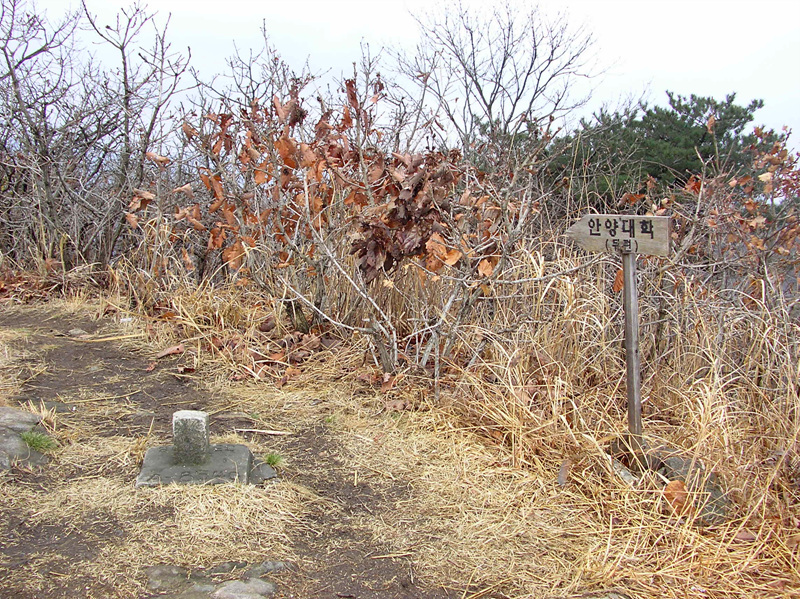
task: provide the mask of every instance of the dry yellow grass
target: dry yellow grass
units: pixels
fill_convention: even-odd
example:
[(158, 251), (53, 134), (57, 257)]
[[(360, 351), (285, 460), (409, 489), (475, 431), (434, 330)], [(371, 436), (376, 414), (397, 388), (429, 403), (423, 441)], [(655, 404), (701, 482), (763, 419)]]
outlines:
[[(625, 412), (620, 300), (609, 291), (616, 265), (610, 259), (596, 262), (588, 272), (522, 285), (459, 331), (455, 362), (447, 365), (436, 387), (411, 371), (401, 372), (396, 387), (384, 395), (358, 378), (373, 369), (366, 339), (356, 337), (339, 353), (322, 352), (300, 366), (301, 373), (277, 390), (275, 376), (231, 382), (231, 373), (247, 376), (253, 365), (242, 351), (208, 351), (211, 338), (238, 339), (245, 348), (266, 351), (272, 340), (258, 333), (258, 325), (275, 309), (269, 301), (242, 290), (199, 289), (173, 293), (168, 320), (138, 316), (121, 326), (127, 331), (147, 329), (149, 342), (161, 347), (180, 341), (192, 348), (191, 357), (210, 389), (224, 389), (210, 411), (248, 413), (257, 427), (289, 432), (322, 420), (340, 445), (341, 471), (386, 492), (392, 508), (362, 518), (361, 525), (396, 554), (409, 556), (427, 579), (463, 590), (463, 596), (570, 597), (612, 588), (635, 597), (787, 597), (800, 593), (800, 524), (798, 323), (780, 306), (735, 304), (707, 289), (683, 287), (680, 294), (665, 295), (660, 276), (654, 267), (642, 275), (642, 342), (646, 433), (714, 470), (732, 502), (726, 523), (706, 527), (689, 512), (676, 516), (663, 493), (665, 479), (648, 472), (629, 485), (615, 473), (606, 451), (610, 441), (625, 431)], [(95, 480), (66, 485), (54, 497), (17, 496), (41, 518), (55, 519), (69, 498), (78, 521), (94, 510), (113, 510), (130, 519), (148, 506), (163, 510), (165, 527), (142, 521), (132, 532), (135, 543), (118, 549), (129, 563), (140, 564), (143, 554), (167, 558), (166, 543), (182, 543), (180, 560), (191, 564), (273, 550), (292, 554), (288, 539), (294, 527), (304, 527), (303, 513), (318, 500), (305, 489), (284, 485), (264, 494), (237, 488), (167, 489), (136, 494), (112, 480), (100, 506), (81, 500)], [(82, 431), (79, 443), (58, 454), (65, 465), (93, 463), (130, 468), (150, 440), (113, 438), (96, 445)], [(257, 533), (266, 545), (222, 547), (228, 531), (241, 528)], [(562, 251), (545, 269), (566, 269), (575, 264), (574, 256)], [(276, 510), (278, 520), (263, 540), (263, 510)], [(392, 412), (385, 400), (398, 399), (410, 410)], [(534, 256), (530, 274), (540, 275), (545, 261)], [(691, 501), (700, 502), (698, 490), (689, 488)], [(234, 438), (263, 448), (252, 437)], [(126, 340), (133, 348), (146, 339)], [(396, 486), (409, 492), (393, 496)]]
[[(134, 489), (131, 477), (138, 469), (143, 449), (140, 438), (83, 436), (80, 440), (71, 440), (71, 430), (56, 427), (55, 437), (62, 442), (62, 448), (54, 454), (48, 467), (63, 472), (65, 479), (47, 487), (22, 485), (10, 481), (0, 482), (0, 509), (24, 522), (27, 529), (53, 528), (62, 536), (74, 536), (78, 549), (82, 542), (92, 542), (97, 552), (73, 559), (68, 567), (97, 584), (113, 580), (116, 597), (138, 597), (144, 592), (142, 570), (149, 565), (164, 563), (199, 568), (231, 560), (257, 561), (276, 556), (288, 561), (296, 559), (289, 537), (304, 526), (303, 515), (307, 506), (315, 500), (307, 490), (285, 482), (264, 487), (238, 485), (200, 486), (171, 486), (149, 489)], [(49, 553), (28, 547), (35, 555), (20, 566), (5, 573), (4, 583), (12, 587), (46, 589), (53, 579), (42, 575), (43, 570), (53, 576), (69, 576), (71, 570), (59, 572), (59, 565), (65, 562), (63, 550), (58, 548)]]
[[(110, 471), (102, 471), (98, 475), (77, 480), (39, 492), (3, 483), (3, 509), (13, 509), (30, 527), (54, 526), (67, 535), (72, 531), (79, 535), (98, 529), (98, 520), (105, 536), (118, 534), (119, 542), (101, 542), (97, 555), (88, 556), (77, 565), (82, 575), (97, 581), (113, 580), (119, 596), (139, 596), (143, 591), (141, 569), (157, 563), (179, 564), (197, 568), (230, 560), (260, 561), (270, 556), (279, 556), (283, 559), (295, 559), (288, 537), (289, 532), (302, 525), (303, 506), (309, 501), (306, 494), (289, 484), (272, 485), (265, 488), (237, 485), (203, 486), (173, 486), (135, 491), (129, 481), (114, 478)], [(51, 569), (64, 558), (57, 552), (51, 555), (43, 553), (6, 575), (5, 584), (34, 587), (42, 562)], [(84, 460), (89, 449), (83, 446), (78, 450)]]

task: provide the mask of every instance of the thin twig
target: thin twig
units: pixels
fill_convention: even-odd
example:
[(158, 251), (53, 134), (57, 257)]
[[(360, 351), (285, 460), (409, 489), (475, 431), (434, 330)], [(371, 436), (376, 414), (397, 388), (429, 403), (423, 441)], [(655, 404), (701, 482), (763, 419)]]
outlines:
[(260, 429), (234, 429), (235, 432), (246, 432), (255, 433), (273, 436), (289, 436), (294, 434), (293, 432), (287, 431), (268, 430)]

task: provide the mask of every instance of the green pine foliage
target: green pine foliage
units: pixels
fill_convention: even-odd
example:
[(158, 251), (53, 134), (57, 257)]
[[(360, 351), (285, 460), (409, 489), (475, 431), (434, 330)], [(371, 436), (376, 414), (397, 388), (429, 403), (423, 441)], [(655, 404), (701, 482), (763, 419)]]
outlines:
[[(644, 103), (613, 112), (601, 110), (588, 120), (582, 120), (579, 127), (563, 141), (569, 148), (569, 165), (578, 184), (601, 204), (618, 199), (626, 193), (637, 194), (655, 186), (663, 188), (683, 184), (694, 174), (714, 172), (739, 172), (751, 166), (755, 144), (770, 144), (779, 138), (773, 133), (767, 139), (758, 139), (748, 130), (756, 111), (764, 106), (763, 100), (753, 100), (745, 106), (736, 103), (736, 94), (728, 94), (723, 101), (691, 94), (689, 98), (667, 91), (668, 107), (650, 106)], [(563, 159), (560, 166), (567, 166)]]

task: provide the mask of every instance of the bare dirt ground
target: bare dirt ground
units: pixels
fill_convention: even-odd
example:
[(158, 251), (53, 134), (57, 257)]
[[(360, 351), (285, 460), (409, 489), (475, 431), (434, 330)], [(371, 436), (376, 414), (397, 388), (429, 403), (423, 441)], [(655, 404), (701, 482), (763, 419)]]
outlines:
[[(120, 329), (116, 317), (99, 315), (97, 307), (20, 306), (0, 312), (0, 406), (59, 407), (45, 412), (45, 423), (60, 445), (43, 468), (16, 468), (0, 478), (0, 596), (21, 599), (72, 597), (150, 597), (144, 568), (158, 564), (173, 564), (196, 569), (211, 568), (222, 562), (288, 561), (295, 567), (270, 577), (278, 584), (278, 597), (437, 598), (460, 597), (480, 591), (463, 581), (444, 584), (421, 573), (413, 544), (436, 544), (436, 538), (417, 539), (403, 552), (376, 532), (375, 522), (402, 522), (397, 511), (424, 511), (416, 502), (413, 472), (381, 472), (354, 462), (338, 425), (348, 414), (320, 391), (247, 389), (248, 402), (232, 388), (204, 383), (201, 372), (178, 367), (183, 357), (171, 356), (152, 364), (159, 347), (149, 347)], [(211, 413), (212, 442), (246, 442), (257, 456), (273, 451), (282, 457), (279, 482), (243, 490), (232, 485), (134, 490), (134, 483), (145, 447), (170, 443), (171, 415), (178, 409), (201, 409)], [(284, 431), (285, 435), (245, 432), (241, 429)], [(87, 335), (69, 336), (73, 329), (82, 329)], [(390, 414), (375, 417), (379, 427)], [(382, 433), (365, 431), (365, 439)]]

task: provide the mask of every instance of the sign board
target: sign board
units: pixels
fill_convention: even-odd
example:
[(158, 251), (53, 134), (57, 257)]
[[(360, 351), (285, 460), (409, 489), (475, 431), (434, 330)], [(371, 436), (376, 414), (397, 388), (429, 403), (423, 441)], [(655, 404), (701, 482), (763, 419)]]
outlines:
[(668, 256), (670, 251), (670, 218), (665, 216), (646, 216), (599, 214), (590, 214), (585, 216), (566, 231), (566, 235), (571, 238), (583, 248), (589, 251), (604, 252), (626, 252), (649, 255)]
[(636, 260), (638, 254), (668, 256), (670, 251), (670, 217), (597, 214), (585, 216), (566, 231), (566, 235), (588, 251), (622, 253), (623, 273), (623, 303), (625, 322), (626, 377), (629, 437), (630, 447), (641, 466), (645, 464), (642, 439), (641, 381), (639, 347), (639, 319), (638, 296), (636, 285)]

